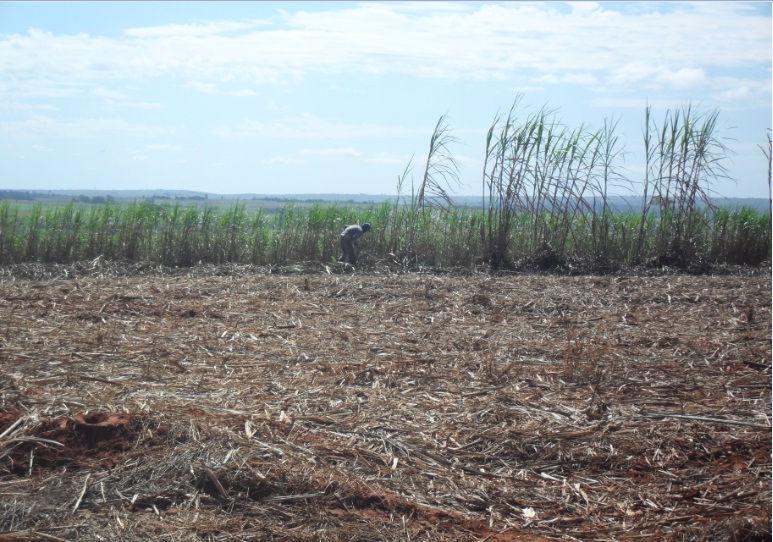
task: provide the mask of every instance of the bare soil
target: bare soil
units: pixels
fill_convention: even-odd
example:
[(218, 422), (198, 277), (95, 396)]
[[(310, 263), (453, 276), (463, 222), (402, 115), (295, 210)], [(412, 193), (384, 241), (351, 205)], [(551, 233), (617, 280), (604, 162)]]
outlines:
[(133, 276), (101, 276), (85, 273), (73, 279), (0, 275), (0, 540), (478, 540), (501, 541), (580, 540), (770, 540), (771, 530), (771, 276), (513, 276), (368, 273), (364, 274), (156, 273), (151, 269)]

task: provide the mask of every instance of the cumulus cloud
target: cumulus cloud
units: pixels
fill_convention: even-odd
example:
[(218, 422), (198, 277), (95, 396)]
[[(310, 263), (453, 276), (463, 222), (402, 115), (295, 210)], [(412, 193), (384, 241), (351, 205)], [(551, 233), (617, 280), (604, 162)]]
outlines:
[(657, 74), (657, 78), (658, 82), (677, 89), (685, 89), (694, 87), (704, 83), (706, 80), (706, 75), (703, 69), (693, 68), (683, 68), (676, 70), (663, 70)]
[(752, 97), (754, 92), (751, 86), (742, 84), (717, 93), (716, 92), (715, 98), (720, 101), (734, 101), (748, 99)]
[[(707, 100), (698, 102), (711, 107), (719, 107), (725, 110), (734, 110), (760, 108), (770, 108), (771, 98), (771, 87), (770, 82), (749, 78), (727, 77), (716, 77), (704, 81), (707, 88)], [(592, 107), (603, 108), (623, 108), (642, 109), (647, 103), (657, 109), (676, 108), (680, 107), (689, 101), (696, 102), (688, 92), (692, 86), (691, 81), (693, 77), (702, 81), (700, 74), (691, 75), (684, 72), (680, 74), (670, 74), (686, 78), (680, 86), (679, 91), (660, 93), (653, 96), (644, 94), (637, 97), (614, 95), (601, 95), (591, 99), (590, 103)], [(659, 76), (655, 75), (652, 79), (657, 80)]]
[(769, 108), (771, 103), (771, 84), (767, 81), (761, 81), (756, 79), (732, 77), (722, 77), (712, 80), (711, 87), (713, 92), (712, 98), (724, 107), (756, 107), (765, 106)]
[(626, 88), (643, 86), (648, 89), (685, 90), (706, 85), (709, 81), (704, 69), (690, 67), (675, 69), (671, 69), (660, 64), (648, 64), (644, 62), (636, 61), (621, 66), (611, 71), (605, 82), (606, 86)]
[(581, 2), (565, 8), (559, 4), (386, 4), (368, 3), (352, 6), (329, 5), (328, 9), (284, 11), (270, 21), (241, 20), (131, 28), (117, 37), (53, 33), (33, 28), (26, 33), (0, 36), (0, 74), (17, 82), (41, 81), (70, 82), (69, 91), (78, 91), (96, 82), (146, 79), (170, 75), (197, 82), (191, 86), (203, 92), (216, 91), (220, 81), (231, 81), (236, 87), (225, 92), (247, 96), (252, 85), (293, 80), (310, 73), (378, 73), (454, 79), (508, 79), (525, 72), (575, 84), (593, 86), (602, 78), (605, 85), (629, 85), (650, 78), (664, 87), (684, 88), (706, 83), (711, 69), (758, 66), (769, 61), (771, 32), (769, 16), (743, 5), (712, 3), (668, 4), (668, 9), (648, 4), (629, 9), (613, 5)]

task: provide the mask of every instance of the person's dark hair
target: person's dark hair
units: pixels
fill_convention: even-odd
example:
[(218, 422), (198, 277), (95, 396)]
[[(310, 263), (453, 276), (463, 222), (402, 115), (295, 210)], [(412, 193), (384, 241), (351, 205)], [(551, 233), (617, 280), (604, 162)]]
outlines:
[(369, 223), (363, 223), (361, 226), (363, 232), (368, 232), (371, 228), (371, 224)]

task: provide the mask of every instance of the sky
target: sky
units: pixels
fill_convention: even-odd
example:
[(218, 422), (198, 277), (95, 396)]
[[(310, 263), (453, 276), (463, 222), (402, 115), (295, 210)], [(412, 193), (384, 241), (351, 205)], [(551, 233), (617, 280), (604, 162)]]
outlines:
[[(486, 132), (496, 113), (508, 110), (518, 95), (523, 113), (547, 104), (567, 126), (601, 127), (606, 119), (618, 119), (618, 132), (626, 151), (624, 174), (635, 183), (642, 178), (642, 129), (645, 105), (651, 105), (655, 119), (688, 103), (703, 113), (719, 109), (719, 133), (730, 150), (726, 165), (732, 181), (719, 181), (714, 188), (723, 197), (768, 197), (767, 162), (760, 149), (771, 126), (771, 66), (773, 58), (771, 3), (559, 2), (344, 3), (340, 2), (105, 2), (0, 2), (0, 189), (179, 189), (231, 194), (343, 193), (395, 194), (397, 177), (412, 157), (418, 165), (424, 159), (435, 122), (444, 113), (456, 142), (450, 148), (461, 169), (457, 195), (479, 195)], [(418, 183), (421, 166), (412, 171)]]

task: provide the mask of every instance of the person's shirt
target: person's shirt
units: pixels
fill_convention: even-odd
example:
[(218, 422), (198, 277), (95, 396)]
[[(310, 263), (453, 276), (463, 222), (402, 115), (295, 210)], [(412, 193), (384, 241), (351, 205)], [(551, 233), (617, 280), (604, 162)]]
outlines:
[(350, 225), (345, 228), (341, 234), (342, 237), (345, 237), (350, 239), (355, 240), (361, 237), (364, 233), (364, 231), (360, 225), (354, 224), (356, 225)]

